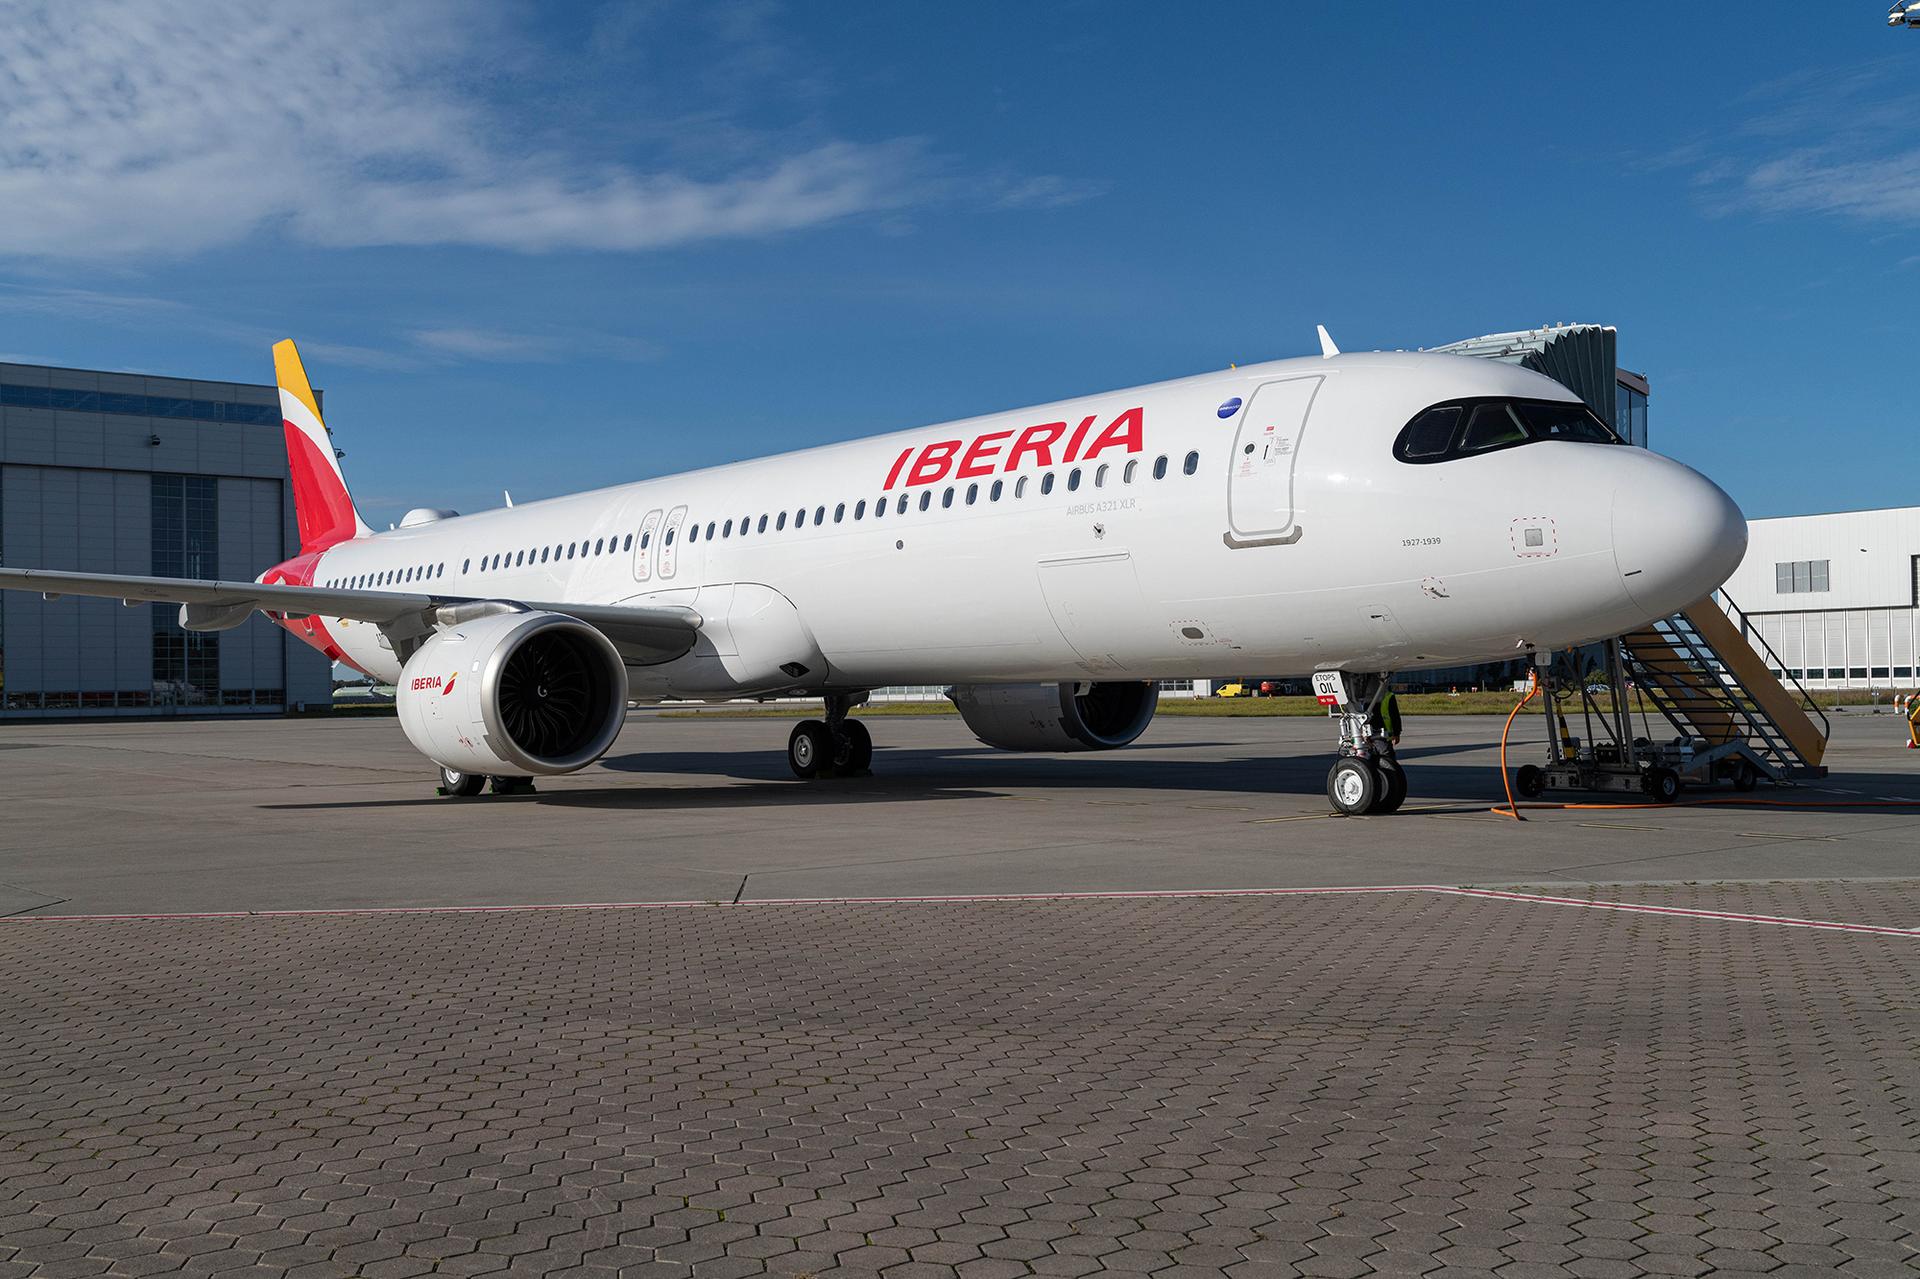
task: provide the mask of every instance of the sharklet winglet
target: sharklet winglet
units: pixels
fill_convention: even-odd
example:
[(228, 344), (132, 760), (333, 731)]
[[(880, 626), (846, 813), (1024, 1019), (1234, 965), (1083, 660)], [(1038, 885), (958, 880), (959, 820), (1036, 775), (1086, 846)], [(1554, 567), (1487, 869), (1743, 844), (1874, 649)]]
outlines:
[(1339, 350), (1324, 325), (1316, 325), (1316, 329), (1321, 351), (1322, 358), (1330, 358), (1340, 354)]

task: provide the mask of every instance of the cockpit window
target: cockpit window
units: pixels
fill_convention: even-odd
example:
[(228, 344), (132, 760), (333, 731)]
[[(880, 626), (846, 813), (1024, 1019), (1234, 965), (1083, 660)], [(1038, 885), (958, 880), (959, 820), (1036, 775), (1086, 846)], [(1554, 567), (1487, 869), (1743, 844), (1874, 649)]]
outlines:
[(1433, 463), (1550, 440), (1613, 445), (1622, 441), (1589, 409), (1581, 402), (1475, 399), (1432, 406), (1413, 417), (1395, 441), (1394, 454), (1401, 462)]
[(1511, 405), (1503, 403), (1483, 403), (1474, 408), (1466, 430), (1461, 439), (1459, 451), (1465, 453), (1477, 453), (1525, 442), (1528, 433), (1515, 415)]
[(1529, 402), (1515, 405), (1536, 438), (1564, 439), (1590, 443), (1617, 443), (1617, 439), (1584, 404)]
[(1410, 459), (1440, 458), (1447, 453), (1464, 411), (1460, 405), (1447, 405), (1428, 409), (1413, 420), (1403, 433), (1403, 448), (1405, 456)]

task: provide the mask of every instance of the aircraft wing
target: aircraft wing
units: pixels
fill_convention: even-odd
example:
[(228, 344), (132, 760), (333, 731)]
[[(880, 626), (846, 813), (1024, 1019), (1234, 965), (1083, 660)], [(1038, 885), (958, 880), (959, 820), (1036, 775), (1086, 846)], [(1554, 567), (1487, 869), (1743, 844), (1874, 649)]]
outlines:
[(692, 645), (703, 620), (693, 609), (671, 605), (604, 605), (555, 603), (426, 593), (341, 589), (254, 582), (222, 581), (0, 568), (0, 589), (38, 590), (50, 599), (66, 595), (121, 599), (129, 604), (152, 602), (181, 604), (181, 626), (193, 630), (218, 630), (240, 625), (254, 610), (296, 617), (315, 615), (375, 624), (401, 640), (476, 617), (491, 606), (505, 605), (569, 615), (601, 630), (630, 658), (662, 662), (686, 652)]

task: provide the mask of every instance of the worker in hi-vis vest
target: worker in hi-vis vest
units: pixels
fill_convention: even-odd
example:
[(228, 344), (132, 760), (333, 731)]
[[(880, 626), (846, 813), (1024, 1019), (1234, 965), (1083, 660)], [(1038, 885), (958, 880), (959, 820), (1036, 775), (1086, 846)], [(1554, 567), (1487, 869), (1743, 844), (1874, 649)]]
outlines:
[(1402, 733), (1403, 721), (1396, 695), (1393, 691), (1389, 690), (1377, 705), (1372, 716), (1374, 729), (1377, 734), (1386, 738), (1390, 744), (1397, 747)]

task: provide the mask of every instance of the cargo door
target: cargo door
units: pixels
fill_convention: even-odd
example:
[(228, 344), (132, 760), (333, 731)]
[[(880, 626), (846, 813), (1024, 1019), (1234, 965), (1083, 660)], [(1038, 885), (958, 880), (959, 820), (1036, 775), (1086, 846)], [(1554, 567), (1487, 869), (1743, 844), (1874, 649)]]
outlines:
[(1228, 544), (1238, 547), (1292, 542), (1298, 535), (1295, 495), (1296, 463), (1310, 409), (1324, 377), (1312, 376), (1263, 384), (1257, 388), (1243, 414), (1230, 461)]
[(645, 515), (635, 544), (633, 572), (636, 581), (649, 581), (653, 574), (653, 563), (663, 512), (656, 508)]

